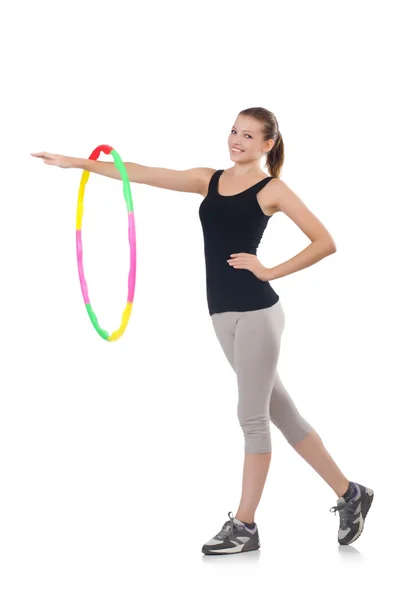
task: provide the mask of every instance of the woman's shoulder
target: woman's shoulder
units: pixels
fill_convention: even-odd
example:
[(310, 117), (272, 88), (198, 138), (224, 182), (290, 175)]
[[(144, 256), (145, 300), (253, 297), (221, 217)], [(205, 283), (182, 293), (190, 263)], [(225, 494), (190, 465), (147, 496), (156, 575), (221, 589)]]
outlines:
[(201, 195), (205, 196), (204, 197), (208, 194), (208, 190), (210, 182), (213, 176), (220, 170), (218, 169), (202, 167), (202, 168), (198, 169), (200, 170), (200, 174), (202, 185), (202, 191)]

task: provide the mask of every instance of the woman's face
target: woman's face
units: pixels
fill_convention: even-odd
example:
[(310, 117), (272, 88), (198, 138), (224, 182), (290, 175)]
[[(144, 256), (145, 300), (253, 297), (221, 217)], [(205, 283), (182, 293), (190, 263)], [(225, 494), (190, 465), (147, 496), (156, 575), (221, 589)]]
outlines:
[[(240, 115), (232, 128), (228, 138), (228, 143), (230, 156), (233, 161), (243, 162), (260, 159), (263, 155), (263, 151), (269, 151), (274, 141), (270, 141), (270, 148), (269, 141), (265, 142), (263, 138), (262, 125), (259, 121), (251, 117)], [(240, 151), (235, 152), (232, 147), (237, 147)]]

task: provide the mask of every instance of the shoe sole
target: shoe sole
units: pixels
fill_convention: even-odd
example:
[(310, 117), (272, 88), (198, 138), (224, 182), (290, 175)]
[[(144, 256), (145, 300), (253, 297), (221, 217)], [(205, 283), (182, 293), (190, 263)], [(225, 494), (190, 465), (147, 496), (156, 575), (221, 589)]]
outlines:
[(362, 525), (359, 529), (355, 536), (348, 542), (344, 542), (338, 540), (340, 545), (349, 545), (354, 542), (359, 538), (363, 531), (366, 517), (372, 504), (374, 497), (374, 493), (372, 489), (366, 488), (366, 495), (362, 503), (362, 509), (361, 511), (363, 519)]
[(202, 549), (202, 553), (206, 555), (220, 555), (239, 554), (245, 552), (254, 551), (259, 549), (260, 547), (260, 543), (256, 544), (253, 548), (248, 542), (246, 544), (242, 546), (238, 546), (234, 548), (231, 548), (227, 550), (217, 551), (206, 550)]
[(239, 550), (230, 549), (230, 551), (218, 551), (220, 552), (214, 551), (203, 551), (202, 549), (203, 554), (208, 555), (225, 555), (240, 554), (246, 552), (254, 551), (259, 549), (261, 547), (259, 546), (257, 547)]

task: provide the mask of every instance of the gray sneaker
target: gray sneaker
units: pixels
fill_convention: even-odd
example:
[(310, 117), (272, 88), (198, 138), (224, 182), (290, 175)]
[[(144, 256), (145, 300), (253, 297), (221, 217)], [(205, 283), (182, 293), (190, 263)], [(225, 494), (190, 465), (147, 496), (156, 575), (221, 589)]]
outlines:
[(260, 542), (258, 532), (258, 528), (255, 522), (253, 529), (248, 527), (243, 522), (236, 518), (235, 519), (230, 511), (228, 512), (229, 520), (225, 522), (220, 532), (202, 547), (202, 552), (207, 555), (232, 554), (256, 550), (260, 548)]
[(343, 496), (337, 499), (337, 505), (329, 509), (333, 513), (339, 512), (340, 520), (340, 525), (338, 533), (338, 541), (340, 545), (348, 545), (357, 540), (363, 530), (366, 517), (374, 498), (374, 494), (373, 490), (353, 481), (356, 491), (356, 495), (347, 502)]

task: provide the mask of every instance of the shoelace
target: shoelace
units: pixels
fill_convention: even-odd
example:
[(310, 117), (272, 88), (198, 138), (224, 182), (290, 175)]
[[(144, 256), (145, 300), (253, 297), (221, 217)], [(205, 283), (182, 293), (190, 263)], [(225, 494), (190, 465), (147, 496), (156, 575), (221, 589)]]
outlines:
[(221, 531), (216, 535), (223, 538), (224, 538), (230, 535), (233, 535), (234, 529), (238, 530), (243, 528), (243, 527), (236, 524), (233, 519), (234, 519), (232, 512), (231, 511), (228, 513), (229, 519), (229, 521), (225, 522), (224, 526), (223, 526)]
[(342, 502), (336, 506), (330, 508), (330, 512), (334, 512), (335, 517), (336, 516), (336, 512), (339, 511), (340, 517), (340, 523), (342, 528), (345, 528), (349, 521), (349, 513), (353, 513), (354, 515), (354, 508), (349, 504), (351, 503), (342, 503)]

